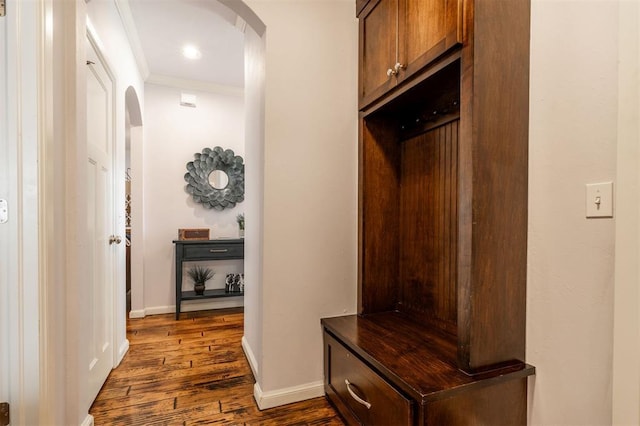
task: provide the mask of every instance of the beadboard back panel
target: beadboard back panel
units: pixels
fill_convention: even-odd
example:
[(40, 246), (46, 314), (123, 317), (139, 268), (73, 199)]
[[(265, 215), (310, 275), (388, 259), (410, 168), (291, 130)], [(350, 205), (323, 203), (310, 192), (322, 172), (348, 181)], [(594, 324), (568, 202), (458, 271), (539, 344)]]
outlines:
[(400, 217), (400, 284), (399, 310), (408, 314), (416, 321), (422, 323), (436, 322), (445, 324), (448, 331), (455, 332), (457, 313), (456, 271), (457, 259), (457, 179), (458, 119), (402, 142), (400, 196), (401, 200)]

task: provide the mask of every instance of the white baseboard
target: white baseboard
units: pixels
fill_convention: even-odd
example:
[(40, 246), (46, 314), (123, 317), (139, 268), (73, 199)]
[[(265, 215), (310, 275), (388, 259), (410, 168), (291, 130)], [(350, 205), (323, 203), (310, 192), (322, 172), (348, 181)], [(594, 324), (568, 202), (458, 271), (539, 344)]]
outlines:
[[(244, 300), (243, 296), (237, 296), (235, 297), (229, 297), (222, 299), (206, 299), (202, 301), (190, 301), (187, 303), (183, 303), (181, 307), (181, 312), (189, 312), (205, 310), (244, 307)], [(153, 315), (175, 313), (175, 305), (170, 305), (168, 306), (164, 306), (148, 307), (141, 310), (130, 311), (129, 318), (143, 318), (147, 315)]]
[(88, 414), (87, 415), (83, 421), (80, 426), (94, 426), (94, 418), (92, 415)]
[(172, 306), (163, 306), (149, 307), (144, 309), (144, 316), (149, 315), (154, 315), (171, 313), (175, 313), (175, 306), (171, 305)]
[(242, 344), (242, 347), (247, 358), (254, 377), (257, 381), (258, 375), (258, 364), (252, 349), (246, 339), (244, 335), (241, 340)]
[(116, 362), (114, 368), (118, 366), (119, 365), (126, 354), (129, 348), (129, 343), (128, 339), (125, 339), (122, 343), (118, 351)]
[(140, 309), (142, 310), (131, 310), (129, 313), (129, 318), (133, 319), (138, 318), (144, 318), (146, 314), (144, 309)]
[(254, 384), (254, 397), (260, 410), (271, 408), (288, 404), (305, 400), (324, 396), (324, 385), (322, 381), (318, 381), (288, 388), (266, 392), (262, 391), (258, 383)]

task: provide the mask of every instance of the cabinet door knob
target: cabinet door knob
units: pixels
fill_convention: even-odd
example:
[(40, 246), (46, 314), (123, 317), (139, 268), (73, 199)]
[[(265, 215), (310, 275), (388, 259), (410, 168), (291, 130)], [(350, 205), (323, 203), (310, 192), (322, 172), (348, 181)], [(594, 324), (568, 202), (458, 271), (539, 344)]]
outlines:
[(399, 74), (399, 71), (405, 69), (406, 67), (405, 65), (398, 62), (394, 65), (394, 67), (393, 68), (389, 68), (387, 71), (387, 77), (396, 76)]
[(115, 235), (111, 235), (109, 238), (109, 244), (111, 245), (115, 243), (116, 244), (120, 244), (122, 240), (120, 236)]

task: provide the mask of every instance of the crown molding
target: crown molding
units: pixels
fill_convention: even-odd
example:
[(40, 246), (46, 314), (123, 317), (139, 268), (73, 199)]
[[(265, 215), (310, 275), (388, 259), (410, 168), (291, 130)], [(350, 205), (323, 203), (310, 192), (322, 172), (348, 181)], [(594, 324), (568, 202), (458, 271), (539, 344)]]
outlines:
[(147, 61), (139, 38), (137, 29), (131, 11), (128, 0), (115, 0), (115, 4), (117, 9), (126, 34), (138, 67), (143, 80), (145, 80), (149, 77), (150, 73)]
[(233, 96), (244, 96), (244, 88), (240, 87), (222, 85), (214, 83), (202, 81), (185, 79), (174, 77), (155, 74), (150, 74), (144, 83), (186, 90), (191, 90), (208, 92)]

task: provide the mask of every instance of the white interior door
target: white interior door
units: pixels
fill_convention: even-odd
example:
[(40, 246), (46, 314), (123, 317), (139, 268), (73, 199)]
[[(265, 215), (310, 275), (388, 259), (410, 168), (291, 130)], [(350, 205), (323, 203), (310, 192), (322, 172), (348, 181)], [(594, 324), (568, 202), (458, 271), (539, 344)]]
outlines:
[(87, 217), (89, 273), (91, 281), (89, 285), (90, 320), (89, 375), (89, 393), (90, 401), (94, 400), (113, 366), (113, 302), (115, 247), (111, 245), (110, 236), (115, 228), (115, 214), (113, 204), (114, 183), (113, 174), (114, 165), (113, 104), (113, 82), (104, 63), (92, 43), (88, 39), (87, 44), (87, 180), (87, 187), (88, 217)]

